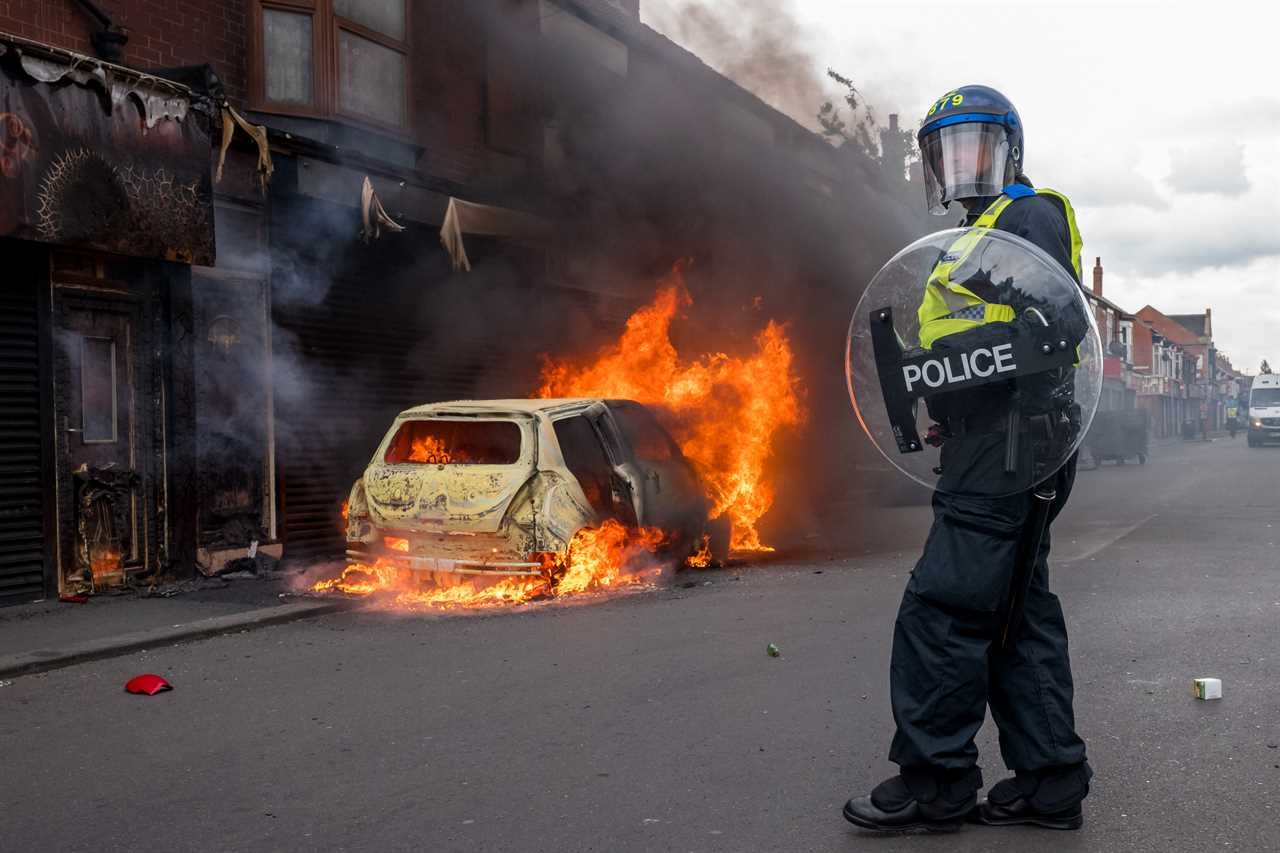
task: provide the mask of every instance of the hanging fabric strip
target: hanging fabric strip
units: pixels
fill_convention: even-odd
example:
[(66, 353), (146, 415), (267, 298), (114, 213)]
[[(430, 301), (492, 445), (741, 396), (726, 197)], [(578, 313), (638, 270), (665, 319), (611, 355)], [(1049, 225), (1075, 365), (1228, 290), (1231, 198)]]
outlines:
[(365, 176), (363, 181), (361, 195), (361, 209), (362, 223), (361, 238), (366, 243), (381, 236), (382, 228), (394, 233), (405, 231), (404, 227), (395, 221), (388, 215), (374, 190), (369, 177)]
[(226, 155), (238, 124), (255, 142), (258, 148), (258, 174), (261, 188), (264, 193), (271, 179), (274, 169), (270, 154), (266, 127), (250, 123), (229, 105), (224, 104), (222, 111), (222, 138), (214, 182), (219, 183), (222, 178)]

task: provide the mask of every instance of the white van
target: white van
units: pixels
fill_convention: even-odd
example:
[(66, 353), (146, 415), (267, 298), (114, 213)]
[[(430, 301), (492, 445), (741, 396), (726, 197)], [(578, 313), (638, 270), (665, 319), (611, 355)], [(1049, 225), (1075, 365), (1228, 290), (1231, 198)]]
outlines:
[(1250, 393), (1248, 416), (1248, 443), (1250, 447), (1257, 447), (1269, 440), (1280, 440), (1280, 375), (1272, 374), (1263, 374), (1254, 378)]

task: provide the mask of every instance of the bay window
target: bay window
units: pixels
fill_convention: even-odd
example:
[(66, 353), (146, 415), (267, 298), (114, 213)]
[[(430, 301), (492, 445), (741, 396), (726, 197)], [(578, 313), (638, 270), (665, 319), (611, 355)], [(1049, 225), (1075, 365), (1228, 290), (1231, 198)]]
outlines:
[(408, 130), (408, 80), (410, 61), (408, 0), (252, 0), (251, 67), (251, 105), (259, 111), (328, 118), (339, 117), (399, 131)]

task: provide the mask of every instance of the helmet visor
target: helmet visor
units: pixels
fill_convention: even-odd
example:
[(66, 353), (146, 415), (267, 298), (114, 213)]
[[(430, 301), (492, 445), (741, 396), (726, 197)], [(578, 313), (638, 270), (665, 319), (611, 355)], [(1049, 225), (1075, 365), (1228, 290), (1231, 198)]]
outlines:
[(959, 199), (997, 196), (1015, 178), (1006, 129), (996, 123), (966, 123), (945, 126), (930, 133), (920, 142), (926, 194), (931, 213), (943, 215), (949, 203)]

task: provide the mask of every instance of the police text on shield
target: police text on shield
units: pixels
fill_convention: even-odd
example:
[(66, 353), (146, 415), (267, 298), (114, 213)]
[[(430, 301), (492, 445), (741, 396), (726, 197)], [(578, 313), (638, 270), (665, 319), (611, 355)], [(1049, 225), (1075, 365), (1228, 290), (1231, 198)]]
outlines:
[(927, 360), (920, 364), (907, 364), (902, 367), (907, 390), (912, 391), (917, 383), (922, 381), (929, 389), (968, 381), (977, 378), (986, 378), (996, 374), (1015, 372), (1017, 367), (1013, 360), (1012, 344), (1006, 343), (989, 348), (981, 347), (969, 352), (961, 352), (958, 357), (959, 370), (954, 367), (951, 355), (938, 359)]

